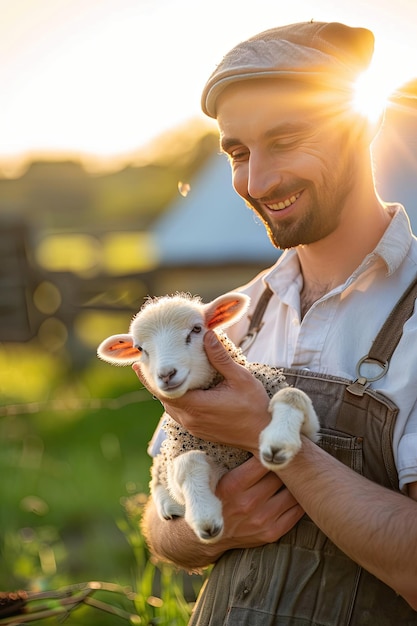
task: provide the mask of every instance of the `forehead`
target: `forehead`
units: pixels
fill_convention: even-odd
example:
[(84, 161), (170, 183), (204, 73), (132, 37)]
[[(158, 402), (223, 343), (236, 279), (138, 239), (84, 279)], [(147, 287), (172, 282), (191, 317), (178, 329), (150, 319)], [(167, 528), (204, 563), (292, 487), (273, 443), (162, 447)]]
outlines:
[(218, 97), (217, 106), (217, 120), (221, 135), (228, 135), (241, 127), (247, 130), (260, 124), (292, 124), (303, 123), (308, 119), (312, 120), (333, 116), (340, 112), (343, 101), (340, 94), (324, 89), (320, 89), (311, 85), (292, 80), (262, 79), (253, 79), (229, 85)]
[(204, 318), (201, 307), (196, 303), (191, 302), (184, 303), (178, 298), (173, 297), (171, 298), (161, 298), (144, 306), (140, 313), (133, 318), (131, 325), (130, 331), (135, 338), (140, 338), (142, 342), (147, 339), (151, 339), (162, 333), (166, 335), (170, 333), (181, 337), (181, 331), (188, 331), (195, 323), (204, 323)]

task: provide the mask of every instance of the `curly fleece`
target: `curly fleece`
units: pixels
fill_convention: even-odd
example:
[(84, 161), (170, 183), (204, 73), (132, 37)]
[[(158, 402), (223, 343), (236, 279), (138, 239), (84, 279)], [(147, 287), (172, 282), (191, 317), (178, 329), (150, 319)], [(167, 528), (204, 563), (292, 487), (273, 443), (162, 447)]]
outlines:
[[(171, 462), (176, 457), (190, 450), (202, 450), (225, 472), (241, 464), (251, 456), (249, 452), (236, 448), (203, 440), (191, 434), (168, 415), (166, 415), (166, 420), (163, 427), (166, 432), (166, 438), (163, 442), (159, 453), (154, 459), (152, 470), (152, 475), (155, 480), (167, 488), (167, 472)], [(287, 386), (283, 370), (266, 365), (248, 362), (241, 349), (236, 346), (222, 331), (216, 331), (218, 337), (233, 359), (247, 369), (262, 383), (270, 398), (278, 391)], [(216, 372), (210, 387), (217, 385), (223, 378)]]

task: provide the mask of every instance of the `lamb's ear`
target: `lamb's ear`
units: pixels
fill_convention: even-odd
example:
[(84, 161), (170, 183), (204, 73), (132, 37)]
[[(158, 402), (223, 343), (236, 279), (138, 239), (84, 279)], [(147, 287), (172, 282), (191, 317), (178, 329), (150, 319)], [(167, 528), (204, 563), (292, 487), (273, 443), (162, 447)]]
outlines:
[(205, 322), (208, 329), (213, 329), (219, 327), (226, 327), (239, 320), (247, 310), (250, 302), (250, 298), (244, 294), (235, 292), (231, 292), (217, 298), (210, 303), (204, 305)]
[(110, 363), (118, 365), (128, 365), (138, 361), (141, 355), (141, 350), (133, 345), (132, 335), (127, 334), (112, 335), (105, 340), (98, 346), (97, 353), (100, 358)]

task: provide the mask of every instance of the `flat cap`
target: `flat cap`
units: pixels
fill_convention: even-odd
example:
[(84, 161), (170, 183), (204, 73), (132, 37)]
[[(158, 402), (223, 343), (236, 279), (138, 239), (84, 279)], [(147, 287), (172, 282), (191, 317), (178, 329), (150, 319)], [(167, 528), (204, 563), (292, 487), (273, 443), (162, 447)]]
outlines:
[(374, 46), (374, 37), (372, 32), (365, 28), (352, 27), (336, 22), (316, 22), (312, 21), (287, 25), (265, 31), (239, 44), (227, 53), (211, 75), (204, 88), (201, 102), (203, 111), (210, 117), (216, 118), (216, 102), (219, 95), (229, 84), (240, 81), (259, 78), (278, 77), (298, 78), (306, 80), (350, 82), (367, 68), (372, 58)]

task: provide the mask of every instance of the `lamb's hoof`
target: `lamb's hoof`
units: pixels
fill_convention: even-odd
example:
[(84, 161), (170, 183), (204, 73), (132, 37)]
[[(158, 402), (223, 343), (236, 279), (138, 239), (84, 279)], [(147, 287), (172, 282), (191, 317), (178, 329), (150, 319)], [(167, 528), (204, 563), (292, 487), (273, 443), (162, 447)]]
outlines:
[(208, 543), (217, 541), (220, 537), (223, 531), (223, 525), (218, 525), (214, 524), (212, 525), (208, 525), (202, 528), (199, 528), (197, 533), (200, 539), (204, 542)]
[(261, 459), (263, 464), (270, 469), (277, 470), (284, 467), (292, 460), (295, 455), (293, 451), (286, 450), (285, 448), (272, 447), (268, 449), (261, 451)]
[(178, 504), (178, 505), (174, 503), (170, 502), (165, 504), (161, 506), (159, 512), (161, 518), (168, 521), (184, 517), (184, 507)]

